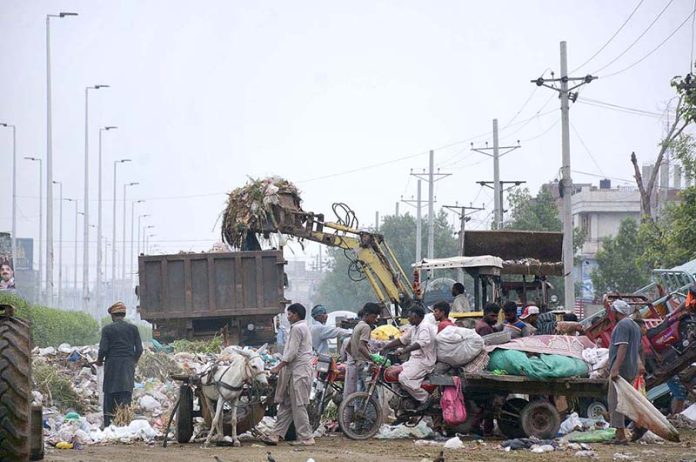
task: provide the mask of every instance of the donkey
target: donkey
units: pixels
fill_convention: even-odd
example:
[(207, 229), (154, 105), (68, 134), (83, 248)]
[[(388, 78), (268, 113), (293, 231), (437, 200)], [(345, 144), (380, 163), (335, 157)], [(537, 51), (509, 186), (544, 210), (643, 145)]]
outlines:
[(219, 439), (223, 434), (223, 409), (225, 403), (230, 403), (231, 408), (232, 436), (234, 447), (241, 446), (237, 433), (237, 405), (245, 384), (251, 384), (254, 380), (264, 385), (268, 385), (268, 381), (261, 355), (265, 350), (265, 346), (256, 352), (239, 349), (229, 350), (231, 355), (231, 363), (225, 367), (213, 366), (201, 379), (202, 391), (211, 409), (213, 401), (217, 401), (215, 414), (205, 443), (207, 447), (216, 431)]

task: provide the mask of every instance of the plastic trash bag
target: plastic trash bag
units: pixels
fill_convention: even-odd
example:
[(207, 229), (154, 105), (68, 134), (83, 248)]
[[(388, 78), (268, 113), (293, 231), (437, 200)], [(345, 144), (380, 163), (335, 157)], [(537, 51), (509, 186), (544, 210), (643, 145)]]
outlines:
[(484, 349), (484, 342), (481, 336), (476, 333), (475, 330), (461, 327), (452, 326), (439, 332), (436, 337), (437, 353), (437, 360), (455, 367), (465, 365), (476, 357)]
[(669, 421), (637, 390), (623, 378), (620, 377), (612, 383), (616, 387), (617, 399), (617, 411), (631, 419), (637, 426), (648, 429), (659, 436), (670, 441), (679, 442), (679, 433)]

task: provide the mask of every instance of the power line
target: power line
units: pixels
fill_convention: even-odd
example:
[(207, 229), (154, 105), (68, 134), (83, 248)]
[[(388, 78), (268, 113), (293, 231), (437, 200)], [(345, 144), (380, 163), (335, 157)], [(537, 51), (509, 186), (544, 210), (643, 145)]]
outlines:
[(559, 123), (561, 119), (559, 118), (551, 125), (540, 133), (532, 137), (521, 140), (522, 141), (526, 142), (538, 139), (546, 134), (555, 127)]
[(578, 139), (587, 153), (590, 157), (594, 164), (603, 176), (605, 174), (604, 173), (602, 169), (599, 165), (589, 149), (585, 143), (583, 139), (577, 130), (572, 122), (570, 122), (570, 125), (572, 129), (578, 138)]
[(598, 73), (606, 68), (611, 65), (623, 56), (646, 34), (659, 19), (662, 15), (669, 7), (673, 2), (675, 0), (670, 0), (664, 8), (660, 12), (655, 18), (641, 34), (622, 52), (612, 60), (608, 63), (594, 72), (593, 71), (593, 75)]
[(595, 103), (593, 104), (608, 106), (614, 108), (640, 113), (647, 115), (654, 116), (662, 118), (665, 114), (664, 112), (662, 113), (654, 112), (642, 109), (634, 108), (606, 102), (594, 99), (588, 98), (584, 98), (580, 101), (585, 101), (591, 103)]
[(583, 67), (591, 61), (609, 45), (612, 41), (621, 31), (627, 24), (645, 0), (640, 0), (628, 17), (611, 37), (589, 58), (583, 63), (574, 69), (570, 71), (571, 74), (576, 72), (579, 69)]
[(616, 72), (607, 75), (602, 78), (608, 78), (622, 73), (634, 67), (639, 64), (650, 56), (656, 51), (660, 48), (668, 41), (693, 17), (696, 12), (696, 5), (693, 11), (685, 19), (678, 27), (657, 46), (644, 56), (637, 61), (626, 67)]

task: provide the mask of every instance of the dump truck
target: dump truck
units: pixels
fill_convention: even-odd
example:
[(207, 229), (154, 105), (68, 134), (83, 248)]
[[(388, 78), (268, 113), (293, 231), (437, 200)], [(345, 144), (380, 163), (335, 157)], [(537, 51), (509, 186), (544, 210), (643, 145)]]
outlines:
[(139, 272), (138, 294), (140, 299), (139, 311), (141, 318), (153, 324), (153, 337), (163, 340), (209, 338), (218, 334), (224, 335), (230, 344), (255, 346), (275, 342), (274, 316), (282, 312), (289, 301), (284, 298), (285, 280), (283, 250), (254, 251), (197, 253), (187, 253), (163, 255), (141, 255), (138, 260)]

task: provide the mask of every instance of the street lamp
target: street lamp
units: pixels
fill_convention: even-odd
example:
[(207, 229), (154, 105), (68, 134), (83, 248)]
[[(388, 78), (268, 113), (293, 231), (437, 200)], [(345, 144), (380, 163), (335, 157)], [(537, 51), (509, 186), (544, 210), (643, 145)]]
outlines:
[(0, 126), (8, 128), (12, 128), (12, 138), (13, 142), (12, 161), (12, 231), (11, 246), (12, 252), (13, 270), (16, 270), (17, 260), (16, 235), (16, 212), (17, 208), (16, 197), (16, 129), (15, 125), (4, 123), (0, 123)]
[(149, 253), (149, 238), (157, 236), (156, 235), (156, 233), (152, 233), (146, 236), (146, 245), (145, 243), (146, 252)]
[(126, 212), (127, 208), (126, 195), (126, 191), (127, 187), (137, 186), (140, 183), (136, 182), (123, 184), (123, 231), (122, 262), (122, 280), (125, 280), (126, 276)]
[(156, 226), (152, 225), (148, 225), (144, 227), (143, 232), (143, 254), (147, 254), (147, 237), (148, 230), (153, 228)]
[(53, 215), (52, 211), (53, 203), (53, 196), (52, 187), (53, 177), (52, 140), (52, 106), (50, 44), (50, 18), (62, 18), (70, 16), (77, 16), (77, 13), (69, 12), (61, 12), (58, 14), (50, 14), (46, 15), (46, 66), (47, 88), (47, 153), (46, 157), (47, 163), (47, 242), (47, 255), (46, 266), (48, 299), (49, 303), (53, 301)]
[(77, 275), (78, 253), (78, 218), (79, 210), (78, 212), (79, 203), (78, 199), (66, 198), (63, 200), (70, 202), (74, 202), (75, 206), (75, 211), (74, 250), (74, 286), (74, 290), (76, 296), (77, 294)]
[(85, 152), (84, 207), (85, 216), (84, 233), (83, 256), (83, 305), (86, 309), (89, 298), (89, 218), (89, 129), (89, 116), (89, 90), (98, 90), (102, 88), (108, 88), (110, 85), (95, 85), (93, 86), (85, 87)]
[(143, 214), (138, 216), (138, 225), (137, 246), (137, 255), (139, 256), (141, 252), (141, 222), (141, 218), (146, 218), (150, 216), (149, 214)]
[(39, 163), (39, 170), (40, 174), (39, 185), (39, 265), (38, 288), (38, 292), (37, 297), (39, 301), (43, 301), (41, 295), (43, 275), (43, 199), (43, 167), (41, 158), (33, 157), (25, 157), (26, 160), (34, 161)]
[(146, 202), (144, 200), (136, 200), (132, 201), (131, 208), (131, 224), (130, 247), (130, 266), (131, 284), (133, 281), (133, 276), (135, 272), (133, 265), (134, 236), (134, 228), (135, 224), (134, 215), (134, 209), (135, 205)]
[(103, 235), (102, 231), (103, 227), (102, 211), (103, 207), (102, 196), (102, 132), (119, 128), (115, 126), (106, 126), (99, 129), (99, 142), (98, 165), (98, 213), (97, 236), (97, 270), (96, 293), (95, 298), (98, 306), (101, 306), (102, 270), (102, 261), (103, 255), (101, 243)]
[(59, 185), (59, 195), (60, 199), (59, 210), (59, 255), (58, 260), (59, 264), (58, 281), (59, 286), (58, 291), (58, 306), (62, 308), (62, 258), (63, 238), (62, 234), (63, 224), (62, 218), (63, 218), (62, 210), (63, 202), (63, 188), (62, 190), (63, 183), (60, 181), (55, 181), (55, 180), (51, 183)]
[(113, 220), (112, 227), (113, 225), (112, 242), (112, 288), (114, 287), (114, 283), (116, 278), (116, 244), (117, 240), (116, 229), (116, 221), (117, 199), (117, 165), (129, 162), (131, 162), (131, 159), (120, 159), (114, 161), (114, 171), (113, 194)]

